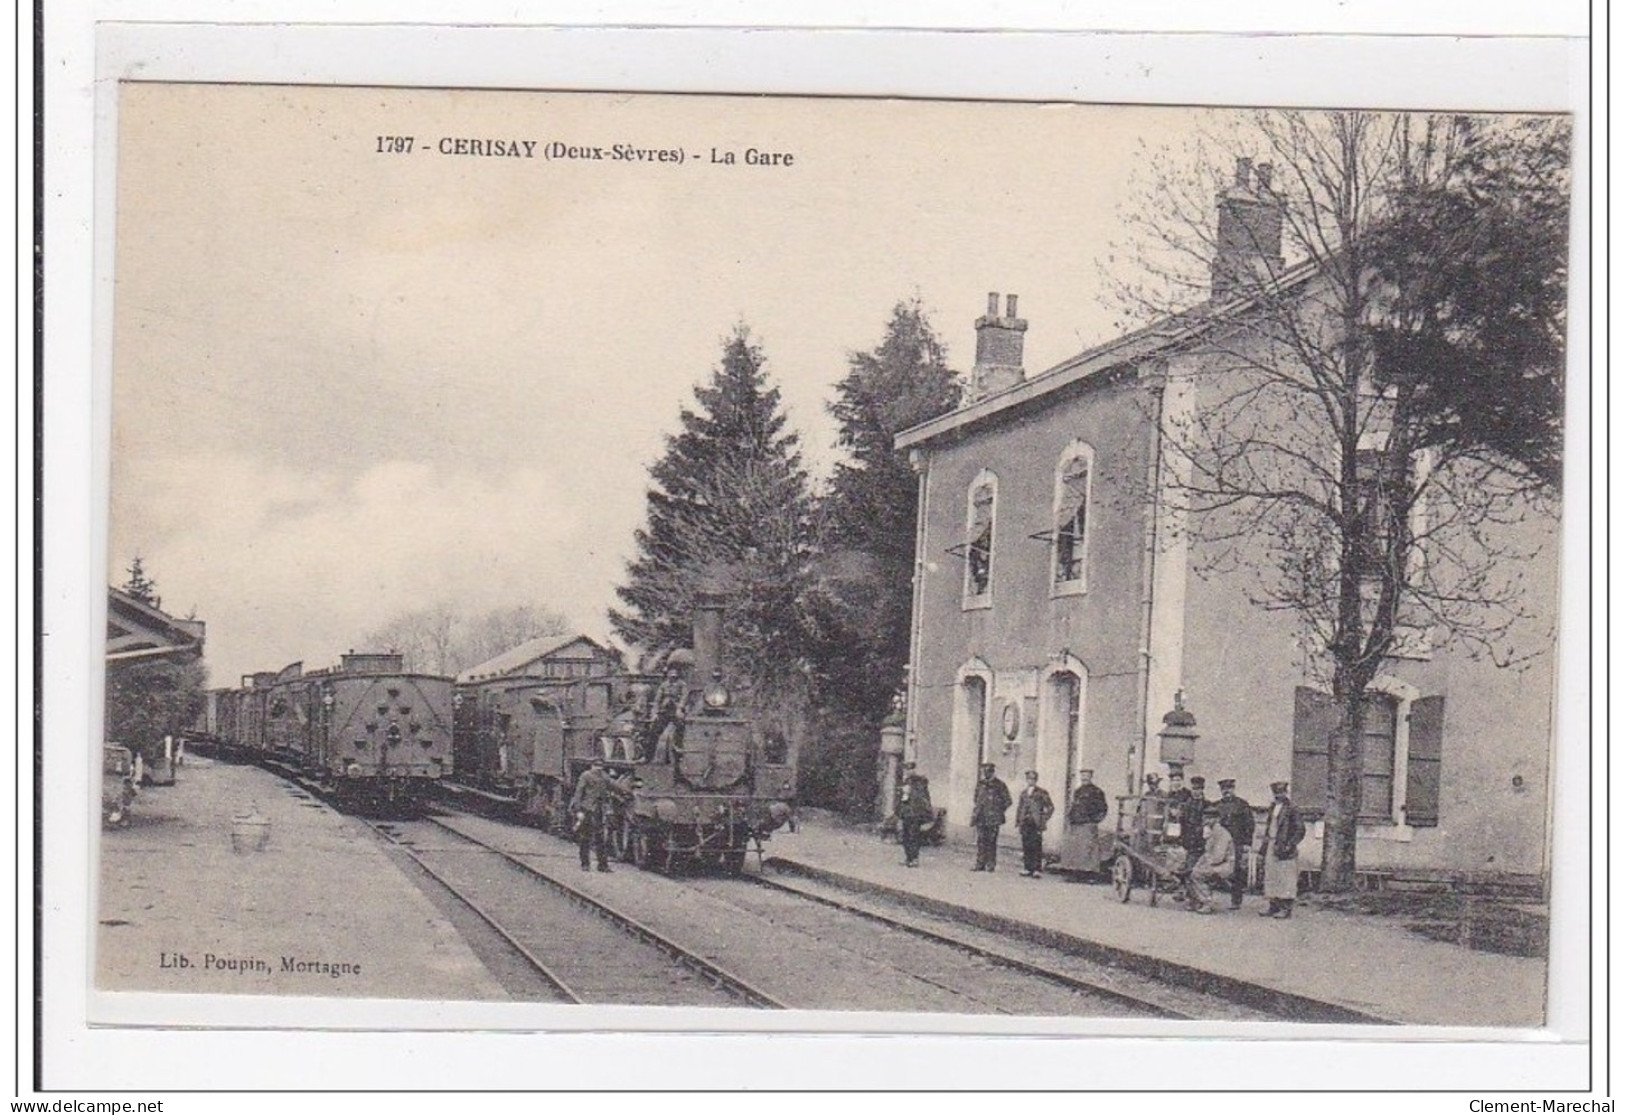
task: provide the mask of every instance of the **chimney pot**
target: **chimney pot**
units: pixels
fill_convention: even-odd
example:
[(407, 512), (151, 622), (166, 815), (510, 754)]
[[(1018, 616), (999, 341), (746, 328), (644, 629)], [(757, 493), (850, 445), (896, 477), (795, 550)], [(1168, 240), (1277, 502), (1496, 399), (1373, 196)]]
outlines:
[(998, 310), (999, 292), (989, 292), (988, 296), (987, 311), (987, 316), (995, 318), (998, 316)]
[(1251, 187), (1252, 169), (1252, 158), (1244, 156), (1240, 156), (1236, 158), (1235, 185), (1244, 188)]
[(1273, 168), (1271, 164), (1266, 162), (1259, 162), (1254, 171), (1258, 190), (1265, 193), (1270, 192)]
[(1017, 294), (1008, 294), (1006, 300), (1006, 317), (1012, 319), (1017, 317)]

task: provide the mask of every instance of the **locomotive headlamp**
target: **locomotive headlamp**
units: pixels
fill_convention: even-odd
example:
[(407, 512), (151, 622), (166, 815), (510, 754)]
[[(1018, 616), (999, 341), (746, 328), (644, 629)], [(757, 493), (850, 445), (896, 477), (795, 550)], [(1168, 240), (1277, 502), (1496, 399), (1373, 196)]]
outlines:
[(731, 695), (728, 689), (721, 679), (720, 670), (713, 677), (703, 694), (704, 705), (707, 709), (720, 711), (728, 708), (731, 703)]

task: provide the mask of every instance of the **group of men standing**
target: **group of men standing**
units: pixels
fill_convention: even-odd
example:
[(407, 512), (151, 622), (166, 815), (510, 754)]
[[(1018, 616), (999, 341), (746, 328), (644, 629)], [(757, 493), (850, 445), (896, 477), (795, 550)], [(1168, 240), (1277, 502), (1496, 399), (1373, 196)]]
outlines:
[(1016, 807), (1016, 822), (1022, 845), (1024, 878), (1040, 878), (1043, 873), (1043, 834), (1055, 810), (1051, 795), (1038, 784), (1036, 771), (1026, 771), (1024, 788), (1014, 800), (1005, 783), (996, 777), (994, 764), (983, 764), (975, 791), (972, 821), (977, 833), (977, 855), (975, 871), (992, 871), (996, 869), (998, 833), (1006, 821), (1008, 810), (1013, 803)]
[[(1248, 880), (1248, 860), (1257, 834), (1253, 807), (1235, 793), (1235, 779), (1219, 779), (1220, 799), (1212, 802), (1205, 797), (1205, 778), (1193, 776), (1187, 789), (1180, 769), (1170, 772), (1164, 832), (1183, 852), (1179, 872), (1185, 881), (1188, 907), (1197, 913), (1214, 914), (1213, 888), (1229, 891), (1231, 909), (1241, 908)], [(1014, 804), (1022, 848), (1024, 877), (1041, 878), (1044, 866), (1043, 835), (1056, 809), (1049, 793), (1038, 785), (1037, 771), (1027, 771), (1021, 793), (1014, 797), (992, 763), (983, 763), (974, 792), (971, 823), (976, 833), (976, 872), (996, 870), (999, 835)], [(1288, 794), (1288, 782), (1274, 782), (1263, 834), (1264, 892), (1269, 904), (1260, 916), (1290, 918), (1296, 897), (1298, 873), (1297, 850), (1307, 830)], [(1093, 771), (1084, 770), (1068, 804), (1064, 859), (1085, 876), (1100, 874), (1102, 867), (1100, 824), (1110, 812), (1105, 793), (1092, 782)], [(926, 778), (911, 771), (905, 778), (898, 813), (906, 866), (917, 866), (925, 831), (936, 821)], [(1148, 778), (1147, 794), (1162, 796), (1153, 776)]]
[[(1241, 907), (1248, 877), (1247, 862), (1254, 845), (1256, 825), (1252, 806), (1235, 793), (1235, 779), (1219, 779), (1220, 799), (1214, 803), (1205, 797), (1205, 778), (1191, 777), (1189, 788), (1184, 787), (1181, 772), (1176, 768), (1170, 775), (1168, 824), (1177, 827), (1177, 841), (1185, 856), (1181, 871), (1186, 883), (1188, 909), (1201, 914), (1215, 914), (1212, 887), (1228, 889), (1232, 910)], [(1297, 850), (1307, 831), (1299, 812), (1288, 796), (1289, 784), (1279, 780), (1271, 784), (1273, 799), (1266, 818), (1262, 844), (1264, 867), (1264, 892), (1269, 905), (1259, 915), (1290, 919), (1297, 894), (1298, 873)]]

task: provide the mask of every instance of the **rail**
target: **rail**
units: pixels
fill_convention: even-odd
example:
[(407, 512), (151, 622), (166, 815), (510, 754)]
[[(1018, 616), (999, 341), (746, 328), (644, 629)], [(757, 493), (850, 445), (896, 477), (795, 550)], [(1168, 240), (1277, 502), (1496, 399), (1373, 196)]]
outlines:
[(912, 935), (977, 956), (994, 964), (1074, 990), (1110, 1000), (1157, 1017), (1178, 1020), (1193, 1020), (1195, 1016), (1126, 992), (1051, 969), (993, 948), (936, 931), (911, 921), (896, 918), (871, 908), (756, 875), (749, 877), (756, 885), (791, 894)]
[(514, 937), (477, 902), (428, 864), (422, 856), (388, 829), (389, 822), (368, 822), (369, 827), (393, 846), (406, 854), (428, 875), (490, 928), (568, 1002), (580, 1005), (584, 1000), (571, 986), (548, 965)]
[(709, 981), (718, 988), (754, 1006), (770, 1009), (790, 1009), (787, 1005), (714, 962), (687, 949), (635, 918), (539, 869), (531, 863), (477, 838), (438, 818), (430, 816), (424, 821), (497, 855), (527, 872), (582, 908), (591, 912), (665, 954), (675, 962)]

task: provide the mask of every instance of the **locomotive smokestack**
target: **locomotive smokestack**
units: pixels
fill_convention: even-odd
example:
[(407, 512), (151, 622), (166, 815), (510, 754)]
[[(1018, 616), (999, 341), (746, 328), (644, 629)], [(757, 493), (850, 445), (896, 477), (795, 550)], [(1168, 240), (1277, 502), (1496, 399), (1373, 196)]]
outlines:
[(725, 598), (722, 594), (712, 591), (702, 591), (696, 594), (692, 633), (693, 639), (694, 667), (692, 682), (696, 687), (702, 688), (709, 683), (715, 671), (721, 668), (721, 640)]

